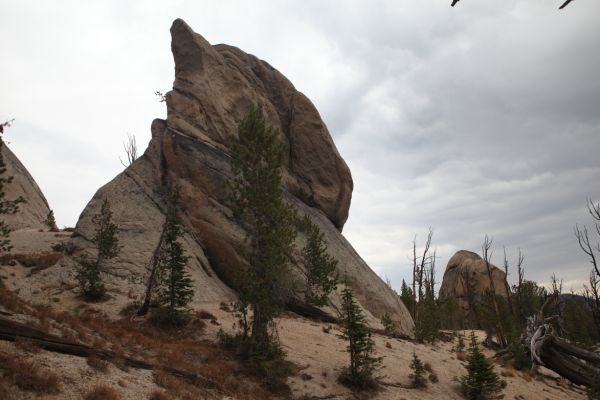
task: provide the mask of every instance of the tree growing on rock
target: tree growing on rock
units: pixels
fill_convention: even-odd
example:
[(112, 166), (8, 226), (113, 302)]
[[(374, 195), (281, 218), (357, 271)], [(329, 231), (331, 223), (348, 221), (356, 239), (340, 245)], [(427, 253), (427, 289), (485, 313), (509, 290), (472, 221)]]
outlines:
[[(13, 181), (13, 176), (6, 176), (7, 168), (2, 153), (2, 147), (4, 144), (2, 136), (4, 132), (4, 128), (11, 126), (12, 120), (0, 123), (0, 215), (13, 214), (17, 213), (19, 210), (19, 204), (24, 203), (25, 199), (21, 196), (13, 200), (6, 199), (5, 186)], [(12, 248), (11, 242), (9, 236), (12, 229), (8, 226), (4, 220), (0, 220), (0, 254), (4, 252), (9, 252)]]
[(285, 299), (282, 288), (285, 273), (288, 268), (288, 255), (291, 251), (296, 234), (295, 222), (296, 216), (291, 206), (284, 201), (282, 185), (282, 167), (286, 152), (286, 146), (278, 140), (278, 132), (266, 124), (258, 108), (253, 108), (243, 119), (238, 128), (238, 136), (232, 140), (230, 164), (233, 178), (230, 182), (232, 209), (246, 231), (249, 245), (246, 250), (249, 263), (243, 275), (240, 283), (243, 306), (248, 305), (252, 311), (251, 331), (249, 337), (244, 340), (242, 353), (260, 361), (281, 355), (276, 338), (269, 330), (274, 318), (280, 311)]
[(78, 260), (77, 274), (76, 276), (84, 297), (90, 300), (96, 300), (102, 298), (106, 291), (104, 284), (101, 277), (101, 273), (105, 262), (115, 257), (119, 251), (118, 236), (117, 238), (118, 226), (112, 222), (112, 213), (109, 201), (105, 198), (103, 201), (100, 212), (92, 217), (92, 221), (96, 228), (92, 241), (97, 246), (97, 256), (95, 260), (83, 257)]
[(174, 187), (169, 195), (169, 203), (166, 217), (164, 237), (158, 269), (157, 295), (158, 308), (153, 314), (153, 319), (161, 324), (175, 326), (184, 324), (187, 320), (187, 313), (184, 307), (192, 300), (194, 292), (192, 281), (189, 274), (186, 270), (189, 256), (186, 256), (180, 240), (183, 235), (182, 223), (178, 213), (180, 202), (180, 187)]
[(352, 291), (346, 286), (342, 293), (342, 306), (340, 314), (340, 318), (343, 327), (342, 334), (338, 336), (348, 342), (347, 350), (350, 356), (350, 365), (343, 368), (339, 380), (348, 386), (363, 389), (373, 388), (376, 384), (373, 374), (381, 366), (382, 357), (374, 357), (375, 349), (375, 344), (372, 338), (364, 316), (360, 308), (356, 302)]
[(338, 261), (329, 254), (324, 239), (324, 235), (320, 230), (318, 226), (313, 223), (308, 216), (305, 216), (303, 223), (307, 236), (307, 243), (302, 252), (303, 257), (307, 272), (306, 279), (307, 289), (305, 295), (305, 299), (307, 303), (320, 307), (325, 306), (328, 298), (332, 291), (336, 289), (338, 281), (338, 276), (335, 272)]

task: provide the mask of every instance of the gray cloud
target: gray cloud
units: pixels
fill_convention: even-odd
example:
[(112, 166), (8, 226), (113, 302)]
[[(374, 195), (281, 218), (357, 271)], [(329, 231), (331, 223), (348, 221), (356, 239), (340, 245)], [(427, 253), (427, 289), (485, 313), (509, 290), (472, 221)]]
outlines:
[(543, 282), (555, 271), (577, 289), (590, 268), (571, 234), (575, 222), (586, 222), (585, 198), (600, 198), (600, 163), (597, 154), (600, 144), (600, 56), (598, 50), (600, 3), (582, 1), (558, 13), (553, 2), (480, 0), (461, 3), (452, 10), (445, 2), (348, 1), (343, 3), (310, 1), (200, 3), (186, 0), (170, 6), (162, 2), (109, 2), (89, 4), (78, 2), (13, 2), (1, 0), (0, 31), (4, 61), (0, 66), (0, 117), (18, 119), (8, 135), (13, 147), (43, 188), (61, 224), (72, 225), (94, 191), (121, 170), (118, 158), (126, 133), (135, 133), (140, 143), (148, 142), (151, 119), (164, 116), (164, 106), (153, 97), (154, 90), (168, 91), (174, 76), (167, 29), (174, 18), (181, 17), (212, 43), (229, 43), (257, 55), (276, 67), (315, 103), (352, 171), (355, 185), (350, 218), (344, 232), (370, 266), (397, 285), (410, 275), (407, 257), (415, 233), (422, 244), (428, 226), (434, 226), (439, 258), (439, 281), (448, 258), (458, 249), (478, 250), (486, 233), (496, 238), (495, 262), (501, 263), (502, 244), (514, 259), (518, 246), (525, 252), (528, 277)]

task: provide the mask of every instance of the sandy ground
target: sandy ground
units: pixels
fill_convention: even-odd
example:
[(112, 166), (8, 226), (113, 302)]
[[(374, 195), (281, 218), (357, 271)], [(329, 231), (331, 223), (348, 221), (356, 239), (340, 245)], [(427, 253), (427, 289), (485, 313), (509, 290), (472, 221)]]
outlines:
[[(453, 343), (439, 343), (433, 346), (416, 344), (409, 341), (374, 335), (378, 356), (383, 356), (383, 367), (378, 373), (382, 388), (376, 392), (354, 394), (336, 381), (340, 368), (349, 362), (345, 342), (338, 337), (339, 327), (333, 326), (329, 333), (324, 332), (329, 324), (319, 323), (288, 313), (278, 320), (278, 333), (288, 360), (297, 365), (300, 371), (288, 380), (294, 399), (419, 399), (463, 399), (456, 379), (465, 374), (465, 363), (460, 361), (452, 351)], [(105, 383), (118, 389), (125, 399), (148, 399), (151, 392), (157, 388), (150, 372), (130, 369), (127, 373), (111, 365), (108, 372), (104, 373), (91, 369), (84, 359), (42, 351), (34, 354), (24, 354), (60, 375), (63, 389), (60, 395), (41, 396), (25, 393), (14, 400), (39, 398), (52, 399), (81, 399), (85, 390), (98, 383)], [(84, 304), (77, 294), (72, 267), (67, 260), (32, 275), (30, 269), (17, 264), (0, 266), (0, 276), (5, 286), (32, 304), (45, 304), (56, 310), (72, 311)], [(504, 393), (504, 399), (558, 400), (587, 398), (581, 388), (574, 387), (544, 368), (541, 375), (533, 379), (528, 375), (496, 365), (496, 369), (508, 383)], [(125, 281), (115, 282), (109, 288), (110, 301), (89, 305), (116, 319), (121, 309), (140, 297), (140, 288), (136, 284)], [(30, 252), (49, 251), (52, 244), (67, 240), (70, 234), (29, 231), (20, 231), (12, 234), (15, 252)], [(221, 304), (196, 302), (191, 306), (196, 310), (206, 310), (217, 317), (217, 324), (207, 324), (203, 337), (216, 342), (217, 330), (231, 331), (236, 319), (231, 313), (221, 309)], [(410, 388), (410, 362), (414, 351), (424, 362), (430, 364), (439, 381), (423, 389)], [(0, 341), (0, 353), (22, 352), (11, 343)], [(486, 351), (487, 356), (494, 355)]]

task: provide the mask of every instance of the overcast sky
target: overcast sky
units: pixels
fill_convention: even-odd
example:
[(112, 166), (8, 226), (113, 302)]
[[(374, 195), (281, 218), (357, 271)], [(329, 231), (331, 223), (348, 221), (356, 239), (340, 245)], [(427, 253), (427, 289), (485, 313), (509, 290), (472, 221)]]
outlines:
[(565, 279), (565, 289), (578, 289), (591, 268), (572, 235), (574, 223), (591, 223), (585, 207), (586, 198), (600, 199), (600, 1), (578, 0), (559, 12), (560, 0), (463, 0), (451, 9), (450, 0), (388, 1), (113, 1), (0, 1), (0, 119), (16, 118), (5, 139), (41, 186), (61, 226), (72, 226), (95, 191), (121, 171), (122, 143), (128, 133), (135, 134), (142, 148), (149, 142), (151, 120), (166, 117), (165, 105), (158, 102), (153, 92), (170, 90), (175, 75), (168, 28), (178, 16), (212, 43), (228, 43), (260, 57), (278, 69), (315, 103), (351, 170), (355, 185), (349, 220), (343, 232), (372, 268), (396, 287), (410, 275), (409, 255), (414, 234), (422, 246), (429, 226), (435, 229), (433, 244), (438, 250), (439, 281), (449, 258), (460, 248), (479, 252), (485, 233), (495, 238), (494, 262), (502, 264), (502, 245), (506, 246), (510, 261), (515, 260), (518, 246), (525, 252), (526, 277), (545, 283), (552, 272)]

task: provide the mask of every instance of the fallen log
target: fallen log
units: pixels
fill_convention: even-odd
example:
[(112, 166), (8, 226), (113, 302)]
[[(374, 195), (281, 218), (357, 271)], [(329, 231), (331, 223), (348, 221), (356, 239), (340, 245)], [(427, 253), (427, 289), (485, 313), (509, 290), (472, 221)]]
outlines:
[(529, 351), (533, 365), (532, 370), (536, 370), (538, 366), (543, 366), (576, 384), (590, 387), (600, 379), (600, 355), (578, 347), (558, 337), (555, 332), (553, 324), (558, 318), (558, 316), (544, 317), (558, 301), (558, 294), (554, 293), (544, 304), (538, 313), (527, 320), (527, 326), (522, 338), (522, 343)]
[(92, 356), (108, 361), (117, 360), (122, 361), (124, 365), (132, 368), (165, 372), (172, 375), (183, 379), (190, 383), (195, 384), (207, 389), (211, 389), (223, 392), (222, 388), (214, 381), (198, 374), (173, 368), (149, 363), (145, 361), (125, 356), (120, 356), (114, 352), (105, 350), (101, 350), (82, 344), (65, 341), (59, 337), (11, 320), (0, 318), (0, 340), (10, 341), (14, 341), (18, 338), (25, 338), (44, 350), (85, 358)]

